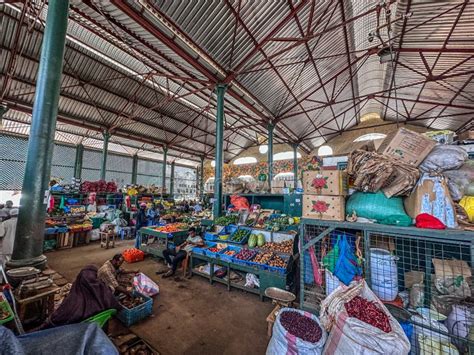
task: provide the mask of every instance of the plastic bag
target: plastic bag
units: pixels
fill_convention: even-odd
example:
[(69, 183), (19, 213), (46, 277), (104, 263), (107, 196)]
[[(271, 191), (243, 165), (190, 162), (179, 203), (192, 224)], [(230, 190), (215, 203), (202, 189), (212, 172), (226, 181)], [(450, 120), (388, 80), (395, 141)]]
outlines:
[(236, 195), (232, 195), (230, 198), (230, 203), (234, 206), (233, 210), (238, 211), (236, 210), (245, 209), (250, 209), (250, 205), (246, 197), (244, 197)]
[(247, 273), (246, 276), (246, 280), (245, 287), (258, 288), (260, 287), (260, 283), (258, 278), (255, 274), (251, 273)]
[(466, 150), (461, 147), (452, 145), (436, 145), (433, 149), (419, 166), (419, 169), (424, 172), (440, 172), (448, 170), (452, 170), (460, 168), (468, 158), (468, 154)]
[(444, 172), (443, 175), (447, 178), (447, 182), (450, 193), (453, 200), (457, 201), (461, 200), (464, 195), (468, 195), (468, 186), (474, 182), (474, 160), (468, 160), (462, 167), (457, 170), (449, 170)]
[(139, 273), (138, 275), (134, 276), (133, 283), (134, 289), (140, 293), (144, 295), (152, 297), (153, 296), (158, 294), (159, 292), (159, 287), (156, 283), (143, 273)]
[(358, 261), (351, 246), (348, 242), (345, 234), (342, 238), (338, 239), (339, 256), (334, 269), (334, 275), (343, 283), (347, 285), (353, 280), (356, 275), (362, 275), (362, 268), (359, 266)]
[[(328, 355), (391, 354), (397, 355), (408, 354), (410, 350), (410, 343), (399, 323), (390, 313), (384, 305), (370, 289), (364, 279), (359, 282), (354, 282), (348, 287), (344, 286), (340, 286), (330, 294), (327, 298), (322, 301), (320, 315), (321, 322), (328, 332), (330, 331), (323, 353)], [(392, 331), (387, 333), (354, 317), (349, 317), (345, 309), (344, 304), (356, 296), (360, 296), (370, 301), (375, 302), (380, 309), (388, 316)]]
[[(284, 354), (289, 355), (304, 354), (313, 355), (322, 354), (322, 351), (327, 338), (327, 335), (318, 318), (314, 315), (308, 312), (295, 309), (286, 308), (282, 308), (276, 318), (273, 328), (273, 332), (266, 351), (266, 355), (277, 355)], [(281, 323), (279, 315), (286, 311), (296, 312), (310, 318), (320, 325), (322, 333), (320, 340), (316, 343), (312, 343), (298, 338), (286, 330)]]
[(464, 209), (465, 210), (470, 222), (473, 223), (474, 223), (474, 196), (464, 196), (459, 203)]

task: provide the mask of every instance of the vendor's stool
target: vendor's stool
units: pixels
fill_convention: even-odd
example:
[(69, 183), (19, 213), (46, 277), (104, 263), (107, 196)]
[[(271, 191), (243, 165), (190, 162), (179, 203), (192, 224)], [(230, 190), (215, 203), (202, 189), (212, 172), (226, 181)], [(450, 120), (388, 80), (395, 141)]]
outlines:
[(101, 245), (100, 243), (101, 248), (105, 247), (107, 250), (110, 246), (111, 248), (115, 247), (115, 233), (112, 231), (108, 231), (110, 232), (99, 232), (100, 239)]
[(271, 313), (266, 317), (267, 325), (267, 334), (269, 338), (272, 336), (272, 331), (273, 325), (279, 312), (281, 308), (287, 307), (291, 307), (293, 301), (297, 298), (293, 293), (280, 289), (276, 287), (270, 287), (265, 290), (265, 296), (266, 296), (272, 299), (272, 303), (276, 305), (275, 306)]

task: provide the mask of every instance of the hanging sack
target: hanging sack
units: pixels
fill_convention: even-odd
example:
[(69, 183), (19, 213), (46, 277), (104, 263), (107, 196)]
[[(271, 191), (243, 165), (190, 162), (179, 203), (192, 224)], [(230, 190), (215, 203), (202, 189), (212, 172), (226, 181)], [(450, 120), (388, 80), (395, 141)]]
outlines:
[(134, 289), (138, 292), (144, 295), (151, 297), (158, 294), (159, 292), (159, 287), (156, 283), (143, 273), (139, 273), (139, 274), (134, 276), (133, 283)]
[[(290, 308), (282, 308), (279, 312), (274, 323), (272, 336), (269, 343), (266, 351), (266, 355), (281, 355), (279, 354), (294, 355), (302, 354), (309, 355), (313, 355), (322, 354), (322, 351), (327, 338), (327, 335), (318, 318), (314, 315), (308, 312)], [(286, 311), (296, 312), (315, 321), (321, 329), (321, 338), (315, 343), (304, 340), (292, 334), (285, 329), (281, 323), (281, 314)]]
[[(388, 354), (399, 355), (408, 354), (410, 350), (410, 343), (399, 323), (390, 313), (384, 305), (370, 289), (364, 279), (359, 282), (354, 282), (348, 287), (342, 285), (332, 292), (327, 298), (322, 301), (320, 315), (321, 322), (327, 331), (330, 331), (323, 353), (330, 355)], [(391, 327), (391, 331), (387, 333), (382, 330), (360, 320), (354, 317), (350, 317), (345, 309), (344, 304), (352, 300), (355, 296), (359, 296), (367, 300), (375, 303), (379, 309), (387, 315)]]

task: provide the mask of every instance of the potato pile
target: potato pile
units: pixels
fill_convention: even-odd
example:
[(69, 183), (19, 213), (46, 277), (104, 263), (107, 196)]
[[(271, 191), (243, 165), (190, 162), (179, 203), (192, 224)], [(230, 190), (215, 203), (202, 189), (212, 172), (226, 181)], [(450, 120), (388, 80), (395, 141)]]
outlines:
[(273, 255), (272, 253), (264, 252), (260, 252), (262, 253), (258, 253), (252, 261), (257, 263), (266, 264), (272, 259)]
[(274, 255), (273, 257), (268, 263), (269, 266), (281, 268), (286, 268), (287, 263), (286, 262), (284, 259), (277, 255)]
[(265, 243), (262, 247), (262, 249), (268, 250), (276, 252), (292, 254), (293, 250), (293, 240), (287, 240), (289, 241), (279, 242), (269, 242)]

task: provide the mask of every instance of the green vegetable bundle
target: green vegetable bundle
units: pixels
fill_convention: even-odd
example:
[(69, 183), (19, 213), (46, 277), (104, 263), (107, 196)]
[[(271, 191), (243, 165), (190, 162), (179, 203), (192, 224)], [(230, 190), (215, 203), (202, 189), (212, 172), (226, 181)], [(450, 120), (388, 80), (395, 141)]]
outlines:
[(219, 217), (214, 220), (214, 224), (217, 225), (226, 226), (232, 224), (236, 224), (238, 221), (239, 217), (236, 215), (231, 215), (227, 216), (223, 216)]

